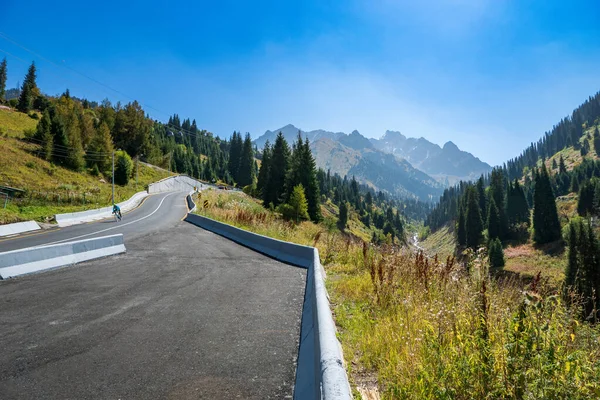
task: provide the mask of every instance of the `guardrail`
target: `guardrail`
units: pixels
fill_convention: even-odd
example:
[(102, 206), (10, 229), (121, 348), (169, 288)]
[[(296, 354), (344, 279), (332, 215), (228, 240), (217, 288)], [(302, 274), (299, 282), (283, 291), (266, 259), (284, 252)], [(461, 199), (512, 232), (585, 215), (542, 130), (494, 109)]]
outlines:
[(58, 244), (26, 248), (0, 253), (0, 278), (4, 279), (74, 264), (85, 261), (117, 254), (122, 253), (126, 251), (122, 234), (101, 237)]
[(289, 243), (250, 232), (196, 214), (188, 214), (185, 220), (195, 225), (223, 236), (245, 246), (281, 261), (308, 269), (302, 316), (299, 352), (294, 395), (294, 399), (315, 399), (334, 400), (351, 399), (352, 397), (343, 361), (341, 346), (336, 336), (336, 330), (330, 309), (324, 281), (324, 272), (320, 263), (319, 254), (316, 248)]
[[(72, 213), (56, 214), (55, 216), (58, 226), (62, 227), (69, 226), (81, 223), (99, 220), (111, 217), (112, 213), (112, 206), (108, 206), (108, 207)], [(148, 192), (144, 191), (135, 194), (129, 199), (118, 204), (122, 212), (128, 211), (138, 206), (143, 199), (148, 196)]]

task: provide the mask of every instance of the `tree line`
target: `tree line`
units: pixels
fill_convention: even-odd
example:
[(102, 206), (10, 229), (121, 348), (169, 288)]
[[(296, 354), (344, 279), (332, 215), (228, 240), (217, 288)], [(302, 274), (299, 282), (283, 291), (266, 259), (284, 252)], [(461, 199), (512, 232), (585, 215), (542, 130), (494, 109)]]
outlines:
[[(26, 133), (27, 140), (39, 145), (38, 156), (63, 167), (80, 172), (86, 170), (93, 174), (111, 175), (113, 151), (115, 156), (115, 183), (127, 184), (132, 172), (132, 159), (143, 160), (178, 173), (187, 174), (195, 178), (213, 182), (220, 180), (233, 185), (234, 181), (228, 170), (229, 143), (197, 127), (195, 120), (184, 119), (182, 123), (177, 114), (169, 118), (169, 122), (165, 124), (151, 119), (136, 100), (124, 105), (119, 102), (114, 105), (106, 99), (100, 103), (72, 97), (68, 89), (59, 96), (50, 96), (43, 94), (37, 85), (37, 67), (32, 62), (22, 83), (18, 100), (13, 104), (17, 110), (39, 119), (36, 131)], [(0, 65), (0, 99), (4, 99), (7, 74), (7, 63), (5, 58)]]

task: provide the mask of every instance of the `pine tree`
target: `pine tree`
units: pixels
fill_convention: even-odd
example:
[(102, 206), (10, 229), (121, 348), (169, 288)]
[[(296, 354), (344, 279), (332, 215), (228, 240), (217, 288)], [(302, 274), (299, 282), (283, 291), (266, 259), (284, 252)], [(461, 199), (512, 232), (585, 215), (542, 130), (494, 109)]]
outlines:
[(339, 214), (337, 224), (337, 226), (340, 231), (344, 231), (347, 224), (348, 218), (348, 206), (346, 202), (342, 201), (339, 207)]
[(539, 245), (555, 241), (561, 238), (561, 230), (555, 200), (547, 170), (543, 164), (542, 169), (538, 173), (535, 180), (534, 197), (533, 225), (534, 233), (534, 241)]
[(500, 224), (500, 215), (493, 196), (491, 196), (490, 200), (487, 223), (488, 235), (489, 240), (491, 240), (499, 238), (501, 229)]
[(569, 225), (569, 230), (568, 243), (569, 247), (568, 256), (568, 262), (567, 267), (565, 271), (565, 295), (568, 296), (570, 291), (573, 290), (579, 292), (579, 288), (577, 286), (577, 279), (579, 271), (579, 264), (577, 248), (577, 244), (578, 242), (576, 225), (572, 220)]
[(578, 193), (580, 189), (579, 180), (577, 176), (577, 174), (573, 174), (572, 177), (570, 184), (570, 191), (573, 192)]
[(49, 162), (52, 158), (53, 143), (52, 124), (49, 111), (47, 108), (43, 113), (41, 118), (37, 126), (36, 130), (35, 139), (41, 143), (43, 158)]
[(508, 231), (508, 220), (506, 216), (506, 201), (505, 203), (506, 189), (505, 177), (501, 168), (496, 168), (491, 172), (490, 191), (490, 199), (493, 198), (497, 208), (499, 217), (498, 232), (498, 236), (502, 241), (507, 237)]
[(17, 108), (19, 111), (27, 113), (32, 110), (34, 101), (39, 93), (36, 83), (36, 70), (35, 63), (32, 63), (29, 68), (22, 86)]
[(240, 169), (240, 162), (242, 154), (243, 148), (243, 144), (240, 133), (234, 131), (232, 136), (230, 140), (229, 157), (228, 164), (228, 170), (230, 174), (234, 181), (238, 182), (238, 173)]
[(304, 188), (301, 184), (297, 184), (294, 188), (290, 197), (289, 204), (293, 213), (293, 217), (297, 223), (302, 220), (309, 219), (308, 210), (308, 203), (305, 194)]
[(553, 157), (552, 164), (552, 170), (555, 170), (557, 167), (556, 159), (554, 158)]
[(269, 179), (266, 186), (265, 205), (272, 203), (275, 207), (284, 201), (286, 179), (289, 167), (290, 159), (290, 152), (289, 147), (281, 131), (277, 136), (273, 149)]
[(51, 125), (53, 141), (52, 158), (56, 164), (65, 164), (64, 160), (65, 154), (68, 148), (69, 144), (66, 128), (63, 122), (59, 116), (56, 113), (52, 118), (52, 123)]
[(459, 246), (466, 246), (465, 213), (463, 207), (459, 207), (459, 216), (456, 229), (457, 233), (457, 239)]
[(507, 196), (507, 217), (510, 224), (518, 224), (522, 223), (529, 224), (530, 215), (526, 197), (522, 187), (517, 179), (515, 179), (514, 183), (509, 186), (509, 192)]
[(312, 155), (308, 139), (306, 139), (301, 150), (301, 162), (302, 168), (300, 176), (300, 183), (304, 186), (308, 203), (308, 213), (312, 222), (319, 222), (322, 218), (320, 203), (320, 192), (317, 177), (317, 170), (316, 163)]
[(578, 214), (582, 216), (586, 216), (592, 214), (594, 211), (594, 201), (595, 187), (592, 182), (585, 182), (581, 187), (579, 192), (577, 208)]
[(253, 183), (254, 179), (254, 155), (251, 138), (249, 134), (247, 133), (244, 140), (239, 164), (238, 177), (237, 181), (240, 187), (244, 187)]
[(559, 165), (559, 172), (560, 174), (565, 173), (567, 172), (563, 157), (560, 154)]
[(4, 102), (5, 100), (5, 94), (7, 78), (7, 61), (5, 57), (2, 62), (0, 64), (0, 104)]
[(105, 174), (109, 171), (111, 167), (113, 147), (112, 139), (110, 135), (110, 131), (106, 123), (102, 122), (96, 131), (94, 136), (87, 150), (87, 157), (88, 161), (87, 163), (89, 167), (96, 165), (101, 172)]
[[(268, 139), (263, 148), (261, 164), (258, 175), (257, 184), (257, 191), (260, 197), (265, 201), (266, 188), (269, 180), (271, 164), (272, 150)], [(267, 204), (266, 200), (264, 204)]]
[(487, 200), (485, 190), (485, 185), (483, 175), (478, 179), (477, 184), (477, 190), (479, 198), (479, 203), (480, 209), (482, 213), (482, 219), (483, 221), (487, 221), (487, 211), (489, 207), (487, 205)]
[(504, 267), (505, 263), (504, 255), (503, 251), (502, 244), (498, 238), (492, 239), (489, 244), (488, 255), (490, 267), (496, 269)]
[(478, 202), (478, 197), (476, 189), (472, 186), (469, 186), (467, 190), (467, 201), (465, 221), (466, 242), (466, 246), (474, 249), (478, 247), (481, 242), (482, 236), (483, 225), (481, 217), (481, 213)]

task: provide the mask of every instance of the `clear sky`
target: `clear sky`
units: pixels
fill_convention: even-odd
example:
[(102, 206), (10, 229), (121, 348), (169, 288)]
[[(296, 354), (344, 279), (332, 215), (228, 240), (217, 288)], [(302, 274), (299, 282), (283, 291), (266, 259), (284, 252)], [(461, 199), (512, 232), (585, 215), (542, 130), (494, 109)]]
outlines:
[[(0, 37), (0, 56), (9, 52), (9, 88), (22, 80), (29, 63), (34, 59), (39, 66), (38, 85), (48, 94), (61, 94), (67, 86), (73, 95), (99, 101), (107, 96), (112, 102), (138, 99), (152, 117), (165, 121), (170, 113), (197, 119), (198, 126), (226, 138), (235, 130), (251, 133), (253, 137), (291, 123), (305, 130), (320, 129), (349, 132), (356, 129), (367, 137), (379, 137), (387, 130), (398, 130), (411, 137), (424, 137), (440, 145), (449, 140), (493, 165), (515, 156), (589, 96), (600, 90), (600, 2), (596, 0), (434, 0), (406, 1), (402, 0), (204, 1), (42, 1), (0, 0), (0, 31), (19, 45)], [(119, 91), (120, 95), (66, 68), (71, 68)], [(20, 45), (38, 54), (27, 53)]]

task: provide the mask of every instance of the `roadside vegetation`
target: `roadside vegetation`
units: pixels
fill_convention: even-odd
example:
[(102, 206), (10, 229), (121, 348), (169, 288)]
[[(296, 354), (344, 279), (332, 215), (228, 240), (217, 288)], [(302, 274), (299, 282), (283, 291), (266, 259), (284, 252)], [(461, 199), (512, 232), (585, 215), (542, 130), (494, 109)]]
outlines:
[(199, 205), (208, 202), (208, 209), (200, 207), (198, 213), (266, 236), (317, 247), (327, 274), (327, 284), (349, 374), (356, 395), (378, 392), (382, 398), (532, 398), (590, 398), (600, 395), (600, 372), (599, 327), (578, 320), (577, 306), (568, 307), (546, 282), (538, 277), (525, 286), (519, 279), (498, 279), (491, 277), (485, 254), (471, 254), (465, 267), (452, 259), (435, 260), (392, 245), (375, 246), (341, 231), (331, 224), (303, 221), (299, 223), (284, 220), (278, 213), (264, 208), (260, 202), (244, 194), (209, 190), (201, 194)]

